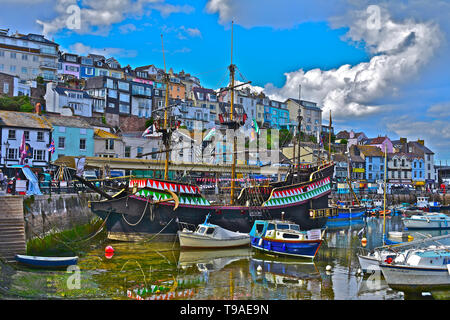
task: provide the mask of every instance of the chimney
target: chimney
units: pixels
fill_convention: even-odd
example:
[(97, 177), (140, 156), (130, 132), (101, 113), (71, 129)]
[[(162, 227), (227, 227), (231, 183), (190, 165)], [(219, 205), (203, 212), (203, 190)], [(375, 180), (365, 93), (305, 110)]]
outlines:
[(40, 103), (36, 103), (35, 108), (35, 113), (39, 115), (41, 115), (41, 105)]
[(424, 140), (422, 140), (418, 139), (417, 142), (423, 146), (424, 146)]
[(407, 143), (407, 138), (400, 138), (400, 143), (404, 144)]

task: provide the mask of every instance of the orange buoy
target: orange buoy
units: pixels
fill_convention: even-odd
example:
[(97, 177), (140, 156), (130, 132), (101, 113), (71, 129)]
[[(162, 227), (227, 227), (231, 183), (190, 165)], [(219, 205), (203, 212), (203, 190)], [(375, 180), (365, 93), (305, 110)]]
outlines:
[(367, 244), (367, 240), (365, 237), (361, 239), (361, 243), (364, 248)]

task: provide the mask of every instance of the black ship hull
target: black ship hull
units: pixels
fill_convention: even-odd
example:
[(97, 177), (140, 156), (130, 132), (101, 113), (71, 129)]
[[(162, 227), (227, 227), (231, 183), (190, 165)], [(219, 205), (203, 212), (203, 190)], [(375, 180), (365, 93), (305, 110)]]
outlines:
[(222, 206), (200, 206), (180, 204), (174, 212), (174, 203), (163, 203), (154, 205), (148, 204), (146, 200), (131, 196), (118, 199), (90, 202), (91, 211), (103, 219), (107, 219), (106, 228), (110, 239), (130, 241), (135, 241), (155, 235), (166, 236), (175, 236), (180, 227), (180, 222), (196, 226), (204, 221), (207, 214), (211, 214), (208, 221), (229, 230), (249, 233), (255, 219), (279, 219), (283, 218), (295, 222), (304, 230), (324, 227), (327, 221), (326, 217), (311, 219), (309, 209), (314, 208), (327, 208), (329, 191), (315, 198), (298, 203), (274, 207), (268, 207)]

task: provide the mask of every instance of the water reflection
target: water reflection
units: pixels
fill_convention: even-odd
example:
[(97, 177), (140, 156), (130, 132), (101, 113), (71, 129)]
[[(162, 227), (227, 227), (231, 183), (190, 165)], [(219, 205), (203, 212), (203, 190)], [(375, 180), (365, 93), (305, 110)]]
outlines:
[[(168, 242), (133, 243), (110, 243), (115, 249), (113, 257), (104, 256), (104, 247), (94, 249), (86, 255), (81, 257), (78, 264), (81, 270), (81, 288), (77, 290), (70, 290), (65, 287), (65, 281), (68, 275), (64, 272), (46, 272), (44, 276), (51, 279), (52, 286), (43, 285), (39, 294), (35, 298), (53, 298), (57, 295), (77, 299), (139, 299), (158, 300), (181, 299), (237, 299), (244, 300), (259, 299), (272, 300), (283, 299), (334, 300), (369, 299), (415, 299), (422, 296), (407, 294), (389, 288), (383, 278), (377, 279), (372, 275), (360, 276), (356, 272), (360, 268), (356, 255), (361, 246), (359, 231), (365, 227), (368, 249), (382, 245), (383, 218), (370, 217), (365, 220), (360, 220), (328, 226), (323, 243), (314, 261), (275, 257), (247, 248), (220, 250), (180, 250), (176, 243)], [(386, 231), (403, 231), (401, 217), (386, 218)], [(448, 234), (449, 230), (410, 231), (417, 240), (422, 235), (439, 235)], [(428, 294), (434, 299), (448, 299), (449, 291)], [(20, 276), (30, 278), (36, 276), (37, 271), (21, 271)], [(19, 277), (11, 277), (13, 283), (11, 287), (17, 286)]]

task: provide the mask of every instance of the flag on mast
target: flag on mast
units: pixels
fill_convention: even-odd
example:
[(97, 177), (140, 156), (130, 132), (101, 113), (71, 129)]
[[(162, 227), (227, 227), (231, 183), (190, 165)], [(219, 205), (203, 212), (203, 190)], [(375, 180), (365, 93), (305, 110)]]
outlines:
[(203, 141), (207, 140), (214, 135), (215, 135), (216, 131), (216, 130), (215, 126), (214, 128), (212, 128), (204, 138)]
[(26, 144), (25, 139), (25, 134), (23, 133), (21, 144), (19, 148), (20, 160), (20, 165), (24, 164), (26, 156), (27, 156)]
[(155, 130), (155, 127), (153, 123), (152, 125), (151, 125), (144, 131), (142, 135), (143, 137), (145, 136), (149, 136), (153, 134)]
[(53, 138), (48, 149), (48, 151), (52, 153), (52, 155), (55, 151), (55, 146)]

